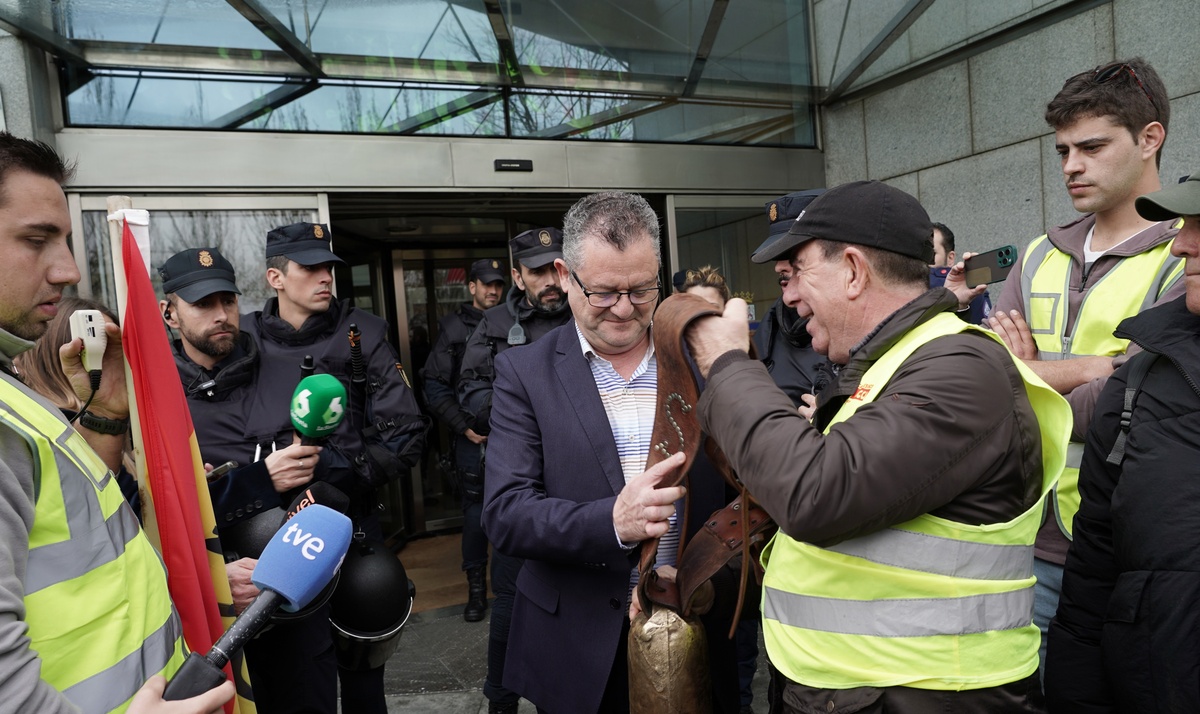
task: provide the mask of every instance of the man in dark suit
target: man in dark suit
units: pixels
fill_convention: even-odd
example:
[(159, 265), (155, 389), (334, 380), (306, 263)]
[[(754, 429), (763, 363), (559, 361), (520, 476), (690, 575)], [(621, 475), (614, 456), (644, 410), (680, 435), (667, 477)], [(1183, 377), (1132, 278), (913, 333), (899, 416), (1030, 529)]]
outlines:
[[(547, 712), (617, 712), (628, 709), (626, 645), (630, 596), (640, 541), (661, 536), (658, 563), (671, 565), (679, 538), (676, 508), (683, 495), (682, 488), (654, 488), (684, 462), (679, 454), (644, 471), (655, 413), (657, 370), (649, 324), (660, 293), (659, 220), (645, 200), (633, 194), (603, 193), (584, 197), (566, 214), (562, 258), (554, 261), (574, 318), (531, 345), (497, 355), (482, 524), (496, 549), (527, 560), (519, 575), (503, 684)], [(717, 624), (709, 628), (717, 710), (737, 710), (736, 668), (724, 628)], [(689, 523), (696, 527), (723, 502), (724, 487), (718, 478), (692, 480)]]

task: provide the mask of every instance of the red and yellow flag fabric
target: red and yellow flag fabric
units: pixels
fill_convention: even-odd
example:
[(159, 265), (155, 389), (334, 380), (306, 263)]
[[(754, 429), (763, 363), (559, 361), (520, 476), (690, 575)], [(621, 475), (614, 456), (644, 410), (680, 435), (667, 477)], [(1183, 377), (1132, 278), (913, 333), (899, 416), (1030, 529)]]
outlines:
[[(166, 566), (169, 592), (181, 618), (185, 642), (191, 651), (206, 653), (234, 618), (232, 598), (215, 527), (215, 520), (195, 433), (156, 296), (141, 253), (128, 223), (122, 220), (122, 264), (127, 290), (122, 326), (123, 347), (130, 370), (130, 414), (135, 423), (135, 454), (139, 454), (137, 479), (148, 488), (154, 522), (149, 531), (157, 530), (159, 549)], [(228, 713), (253, 714), (255, 710), (241, 657), (234, 659), (237, 672), (238, 697), (225, 708)]]

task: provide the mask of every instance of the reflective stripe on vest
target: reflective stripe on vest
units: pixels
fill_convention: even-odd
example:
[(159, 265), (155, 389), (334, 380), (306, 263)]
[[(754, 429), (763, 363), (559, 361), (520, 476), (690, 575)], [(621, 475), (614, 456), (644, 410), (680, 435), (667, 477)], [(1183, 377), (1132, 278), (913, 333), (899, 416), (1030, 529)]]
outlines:
[[(792, 680), (813, 687), (838, 689), (862, 686), (900, 686), (952, 690), (989, 687), (1018, 680), (1036, 670), (1039, 632), (1032, 622), (1033, 592), (1033, 545), (1043, 512), (1043, 500), (1008, 522), (977, 525), (958, 523), (928, 515), (822, 549), (778, 533), (762, 556), (766, 569), (763, 598), (764, 636), (772, 663)], [(966, 331), (985, 333), (946, 312), (911, 330), (866, 371), (859, 383), (874, 385), (861, 399), (847, 399), (825, 432), (831, 434), (858, 409), (880, 395), (898, 368), (922, 345), (941, 337)], [(1065, 400), (1032, 373), (1020, 360), (1014, 360), (1037, 418), (1042, 444), (1042, 495), (1047, 495), (1064, 463), (1072, 413)], [(869, 466), (875, 468), (904, 468), (899, 462)]]
[[(1025, 314), (1039, 351), (1039, 359), (1050, 361), (1096, 355), (1113, 356), (1125, 353), (1129, 342), (1111, 334), (1120, 321), (1151, 307), (1182, 276), (1183, 260), (1169, 254), (1173, 241), (1168, 241), (1139, 254), (1123, 258), (1101, 278), (1088, 286), (1070, 333), (1065, 334), (1073, 257), (1056, 248), (1045, 234), (1031, 243), (1024, 258), (1021, 281)], [(1076, 453), (1069, 454), (1066, 468), (1060, 476), (1053, 501), (1055, 519), (1067, 539), (1073, 539), (1073, 519), (1079, 508), (1078, 471), (1083, 448), (1080, 443)], [(1179, 221), (1172, 228), (1182, 227)]]
[(1078, 486), (1078, 476), (1085, 447), (1082, 443), (1072, 441), (1068, 446), (1067, 459), (1058, 483), (1055, 487), (1053, 497), (1054, 515), (1060, 530), (1069, 540), (1073, 540), (1073, 518), (1078, 512), (1081, 501), (1081, 497)]
[(1066, 334), (1067, 310), (1071, 289), (1070, 280), (1073, 257), (1057, 248), (1044, 235), (1031, 243), (1025, 254), (1021, 278), (1025, 315), (1038, 348), (1040, 359), (1051, 360), (1100, 355), (1114, 356), (1125, 352), (1129, 341), (1114, 336), (1112, 332), (1120, 321), (1152, 306), (1182, 274), (1183, 260), (1170, 254), (1171, 240), (1139, 254), (1123, 258), (1112, 268), (1087, 288), (1070, 334)]
[(27, 564), (25, 603), (30, 647), (41, 659), (41, 677), (87, 713), (122, 711), (147, 678), (160, 672), (170, 677), (182, 663), (184, 655), (180, 623), (169, 598), (164, 567), (121, 493), (117, 481), (82, 436), (5, 378), (0, 381), (0, 428), (10, 428), (29, 443), (39, 479)]

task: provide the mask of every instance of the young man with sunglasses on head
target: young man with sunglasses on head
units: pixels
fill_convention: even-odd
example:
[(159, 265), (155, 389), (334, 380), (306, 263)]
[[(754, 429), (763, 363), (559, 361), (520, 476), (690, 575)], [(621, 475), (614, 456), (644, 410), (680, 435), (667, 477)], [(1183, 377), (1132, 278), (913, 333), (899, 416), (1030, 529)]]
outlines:
[[(1073, 409), (1074, 427), (1066, 467), (1051, 501), (1035, 547), (1035, 573), (1038, 578), (1034, 617), (1042, 632), (1041, 662), (1045, 662), (1046, 631), (1057, 607), (1072, 523), (1079, 506), (1078, 469), (1083, 451), (1083, 441), (1098, 397), (1112, 370), (1124, 361), (1131, 342), (1112, 336), (1117, 323), (1155, 304), (1170, 301), (1183, 293), (1182, 262), (1169, 252), (1178, 228), (1175, 221), (1150, 221), (1135, 210), (1136, 197), (1160, 190), (1158, 169), (1171, 111), (1165, 87), (1155, 70), (1141, 57), (1103, 65), (1070, 77), (1046, 108), (1045, 119), (1053, 129), (1066, 187), (1075, 209), (1085, 215), (1030, 242), (1008, 278), (988, 323), (1039, 376), (1067, 398)], [(961, 280), (961, 269), (956, 269), (947, 282)]]

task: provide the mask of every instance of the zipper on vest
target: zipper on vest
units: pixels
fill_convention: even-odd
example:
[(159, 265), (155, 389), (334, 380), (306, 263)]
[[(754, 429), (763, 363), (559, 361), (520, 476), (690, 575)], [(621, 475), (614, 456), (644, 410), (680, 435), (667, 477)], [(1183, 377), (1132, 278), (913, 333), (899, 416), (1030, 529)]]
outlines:
[(1085, 292), (1088, 278), (1090, 273), (1098, 260), (1091, 263), (1086, 265), (1085, 265), (1081, 273), (1081, 281), (1077, 292)]

